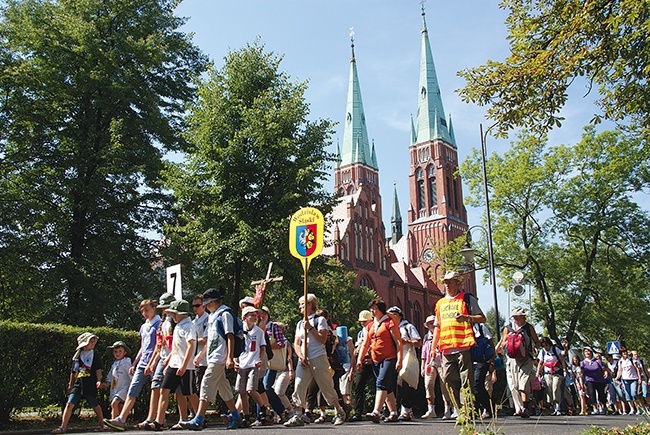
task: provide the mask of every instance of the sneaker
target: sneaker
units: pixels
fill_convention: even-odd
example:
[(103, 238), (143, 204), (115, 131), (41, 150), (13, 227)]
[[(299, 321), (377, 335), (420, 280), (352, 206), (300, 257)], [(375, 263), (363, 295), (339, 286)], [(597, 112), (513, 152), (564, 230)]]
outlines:
[(549, 415), (554, 416), (559, 416), (561, 415), (560, 411), (556, 410), (554, 411)]
[(232, 417), (230, 420), (229, 424), (226, 427), (226, 429), (230, 430), (231, 429), (236, 429), (241, 426), (242, 420), (241, 416), (238, 418)]
[(317, 424), (321, 424), (326, 422), (327, 420), (326, 416), (325, 415), (321, 415), (312, 423)]
[(64, 434), (67, 432), (67, 428), (63, 426), (61, 426), (55, 429), (50, 432), (52, 434)]
[(452, 413), (451, 408), (446, 408), (442, 418), (444, 420), (448, 420), (452, 418)]
[(309, 424), (313, 422), (312, 417), (310, 412), (306, 412), (302, 414), (302, 419), (304, 423)]
[(192, 420), (184, 422), (179, 423), (183, 429), (187, 429), (195, 431), (201, 431), (203, 428), (203, 424), (198, 424), (193, 418)]
[(520, 417), (523, 418), (530, 418), (530, 413), (528, 409), (525, 409), (521, 412)]
[(345, 416), (344, 412), (343, 414), (338, 413), (335, 417), (332, 422), (333, 425), (342, 425), (345, 421)]
[(451, 419), (455, 419), (459, 416), (457, 411), (458, 410), (454, 409), (450, 416)]
[(112, 429), (119, 431), (125, 431), (126, 427), (126, 422), (122, 421), (118, 418), (110, 419), (105, 419), (104, 421), (105, 425)]
[(286, 422), (284, 424), (285, 427), (296, 427), (303, 426), (305, 425), (305, 421), (300, 416), (296, 415), (292, 417)]
[(423, 415), (421, 417), (422, 419), (435, 418), (437, 418), (435, 411), (428, 411)]
[(483, 413), (481, 415), (481, 419), (490, 419), (492, 418), (492, 414), (487, 411), (483, 411)]

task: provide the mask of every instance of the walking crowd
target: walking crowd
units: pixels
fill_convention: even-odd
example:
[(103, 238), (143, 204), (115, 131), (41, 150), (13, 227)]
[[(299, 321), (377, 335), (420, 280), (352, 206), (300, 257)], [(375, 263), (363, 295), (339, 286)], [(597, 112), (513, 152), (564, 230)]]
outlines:
[[(136, 427), (159, 432), (165, 428), (170, 394), (174, 394), (180, 421), (169, 425), (171, 429), (203, 430), (207, 411), (218, 395), (223, 400), (228, 429), (281, 423), (290, 428), (329, 421), (334, 425), (364, 420), (389, 423), (437, 417), (437, 392), (442, 399), (442, 419), (463, 421), (463, 415), (485, 419), (496, 417), (497, 410), (508, 410), (523, 418), (544, 414), (641, 414), (648, 392), (648, 371), (636, 352), (622, 349), (620, 355), (601, 355), (586, 346), (581, 355), (571, 353), (565, 341), (561, 347), (545, 337), (538, 337), (522, 308), (515, 309), (498, 342), (494, 341), (476, 297), (462, 291), (463, 274), (451, 270), (444, 275), (445, 293), (425, 321), (426, 334), (422, 338), (417, 327), (406, 320), (401, 309), (376, 298), (358, 316), (360, 329), (355, 339), (349, 335), (347, 326), (334, 326), (327, 311), (318, 308), (318, 300), (313, 293), (299, 299), (298, 306), (304, 318), (296, 324), (293, 344), (284, 336), (288, 326), (271, 320), (271, 311), (248, 296), (239, 302), (239, 314), (223, 303), (224, 291), (212, 288), (188, 301), (178, 299), (166, 292), (157, 301), (143, 300), (138, 307), (145, 320), (139, 331), (141, 346), (135, 357), (122, 340), (109, 346), (115, 359), (104, 383), (101, 361), (94, 349), (99, 337), (87, 331), (78, 337), (68, 387), (68, 400), (63, 413), (61, 426), (50, 433), (65, 434), (74, 408), (82, 398), (95, 410), (99, 424), (95, 431), (127, 429), (127, 420), (145, 384), (151, 384), (148, 417)], [(108, 388), (111, 418), (105, 419), (98, 398), (98, 390)], [(426, 411), (416, 417), (413, 409), (426, 397)], [(374, 389), (374, 403), (366, 403), (366, 386)], [(230, 369), (237, 371), (233, 386), (226, 375)], [(293, 381), (293, 394), (287, 394)], [(334, 410), (329, 418), (328, 407)]]

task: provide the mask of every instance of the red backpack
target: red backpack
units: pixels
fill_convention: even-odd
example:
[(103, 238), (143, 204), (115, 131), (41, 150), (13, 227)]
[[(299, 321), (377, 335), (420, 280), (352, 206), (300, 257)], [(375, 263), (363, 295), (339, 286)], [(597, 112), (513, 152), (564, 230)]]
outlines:
[(508, 332), (507, 337), (507, 343), (506, 350), (508, 357), (516, 359), (523, 359), (531, 355), (531, 351), (530, 347), (531, 341), (530, 335), (527, 329), (531, 326), (527, 323), (516, 331), (510, 324), (506, 327)]

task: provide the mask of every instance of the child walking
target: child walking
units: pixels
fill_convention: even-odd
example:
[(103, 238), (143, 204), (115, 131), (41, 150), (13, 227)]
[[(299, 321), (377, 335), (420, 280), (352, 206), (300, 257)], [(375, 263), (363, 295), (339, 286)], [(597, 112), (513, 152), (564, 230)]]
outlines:
[(116, 341), (113, 345), (108, 347), (112, 352), (115, 359), (107, 377), (107, 383), (101, 386), (110, 388), (111, 418), (115, 418), (119, 416), (124, 404), (132, 378), (130, 371), (132, 361), (128, 356), (131, 352), (125, 342), (121, 341)]
[(176, 323), (173, 334), (171, 354), (165, 363), (164, 376), (161, 389), (156, 420), (144, 427), (148, 430), (161, 431), (165, 420), (165, 415), (169, 400), (170, 391), (175, 391), (180, 386), (183, 395), (189, 399), (193, 409), (198, 409), (198, 398), (195, 391), (194, 371), (195, 372), (194, 360), (197, 335), (194, 325), (188, 316), (191, 314), (190, 305), (186, 300), (174, 300), (167, 311)]
[(264, 331), (257, 326), (258, 312), (256, 308), (248, 306), (243, 309), (242, 315), (245, 341), (243, 349), (238, 361), (237, 374), (235, 388), (240, 395), (242, 404), (242, 411), (244, 415), (243, 422), (244, 427), (248, 425), (249, 407), (249, 401), (248, 396), (252, 397), (255, 402), (260, 408), (260, 414), (265, 414), (266, 410), (261, 395), (257, 390), (261, 374), (261, 369), (263, 361), (262, 355), (265, 355), (266, 342)]
[(63, 413), (61, 426), (51, 431), (52, 434), (63, 434), (67, 432), (67, 426), (74, 408), (83, 397), (96, 413), (99, 425), (94, 431), (99, 432), (105, 429), (102, 409), (98, 402), (97, 395), (97, 390), (101, 387), (102, 369), (100, 358), (94, 352), (94, 347), (99, 337), (89, 332), (84, 332), (77, 339), (78, 346), (72, 360), (72, 368), (68, 388), (69, 396)]

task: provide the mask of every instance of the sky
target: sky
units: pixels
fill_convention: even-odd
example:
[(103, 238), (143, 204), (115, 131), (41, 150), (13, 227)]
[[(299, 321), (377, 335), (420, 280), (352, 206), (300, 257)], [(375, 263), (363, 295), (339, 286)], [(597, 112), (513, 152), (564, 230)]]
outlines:
[[(384, 224), (389, 232), (394, 182), (397, 187), (405, 230), (408, 205), (408, 149), (410, 142), (410, 117), (416, 113), (417, 105), (422, 20), (421, 9), (424, 5), (429, 35), (445, 111), (452, 117), (460, 162), (464, 161), (474, 148), (480, 149), (479, 125), (490, 126), (490, 122), (484, 118), (485, 108), (462, 102), (455, 90), (464, 86), (464, 80), (456, 75), (459, 70), (479, 66), (489, 59), (504, 60), (508, 53), (506, 11), (499, 8), (497, 0), (427, 0), (274, 0), (184, 0), (177, 9), (177, 14), (189, 18), (183, 30), (194, 34), (193, 41), (219, 68), (228, 52), (238, 50), (259, 37), (267, 50), (284, 57), (279, 67), (297, 81), (309, 81), (305, 97), (311, 108), (310, 119), (327, 118), (337, 123), (330, 151), (334, 153), (337, 141), (342, 141), (350, 62), (350, 29), (354, 30), (355, 53), (369, 138), (375, 143), (383, 205)], [(585, 91), (577, 84), (571, 91), (573, 95), (562, 114), (566, 119), (562, 128), (549, 134), (549, 144), (572, 144), (579, 140), (583, 129), (596, 111), (590, 98), (583, 98)], [(478, 297), (485, 312), (494, 305), (491, 285), (479, 285)], [(505, 151), (510, 141), (487, 137), (488, 153)], [(480, 224), (483, 209), (468, 208), (469, 225)], [(500, 314), (508, 314), (508, 297), (501, 288), (498, 293)], [(475, 240), (484, 236), (480, 230), (472, 234)], [(527, 298), (516, 303), (527, 304)], [(333, 190), (331, 179), (328, 187)]]

